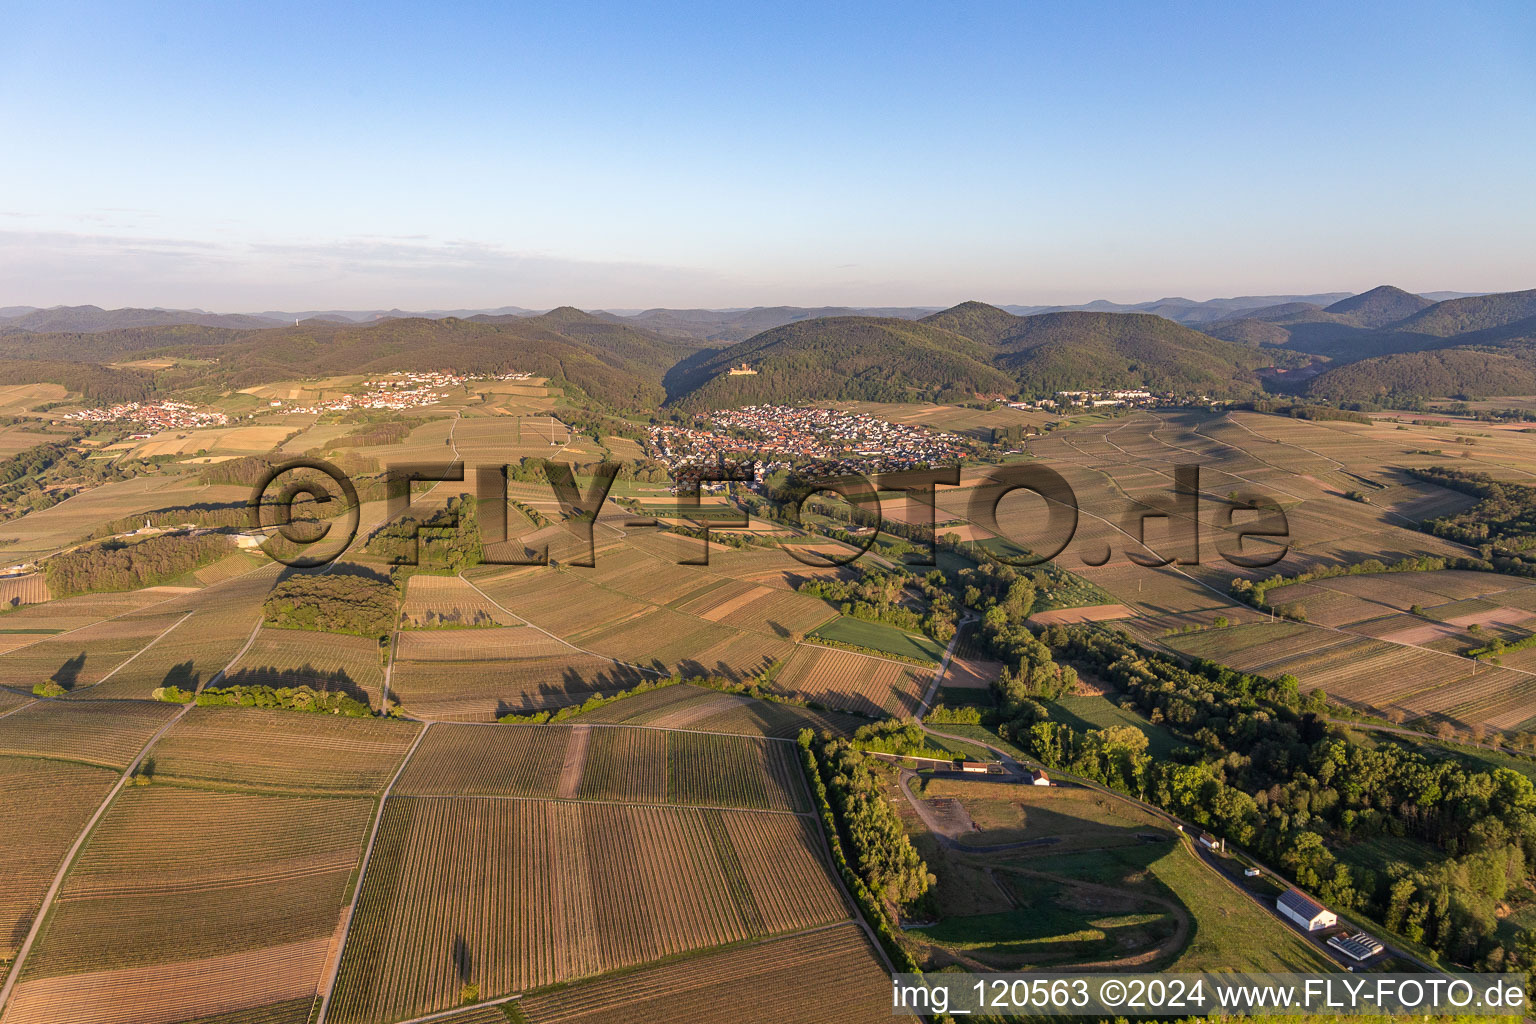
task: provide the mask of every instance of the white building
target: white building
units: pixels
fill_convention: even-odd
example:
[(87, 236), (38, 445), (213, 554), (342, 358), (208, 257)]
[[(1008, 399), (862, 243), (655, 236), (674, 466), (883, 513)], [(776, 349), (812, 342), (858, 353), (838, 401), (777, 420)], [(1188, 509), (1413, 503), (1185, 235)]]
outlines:
[(1338, 922), (1337, 915), (1297, 890), (1292, 889), (1282, 894), (1276, 901), (1277, 908), (1281, 914), (1308, 932), (1321, 930), (1335, 926)]
[(1355, 960), (1361, 962), (1365, 962), (1384, 952), (1385, 948), (1381, 942), (1365, 932), (1360, 932), (1349, 936), (1334, 936), (1328, 939), (1328, 945)]
[(1051, 786), (1051, 781), (1047, 773), (1042, 769), (1031, 772), (1031, 784), (1037, 786)]

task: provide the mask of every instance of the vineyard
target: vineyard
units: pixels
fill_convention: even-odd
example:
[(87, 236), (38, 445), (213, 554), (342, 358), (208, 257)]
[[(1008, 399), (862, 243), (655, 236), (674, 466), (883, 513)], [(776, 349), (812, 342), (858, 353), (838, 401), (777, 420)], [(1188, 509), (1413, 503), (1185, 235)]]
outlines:
[(807, 645), (799, 648), (774, 681), (774, 689), (837, 710), (882, 717), (893, 715), (905, 718), (916, 712), (931, 675), (929, 670), (846, 651)]
[(157, 778), (183, 779), (264, 789), (359, 794), (380, 793), (394, 773), (420, 728), (416, 724), (251, 708), (195, 707), (157, 742), (145, 767)]
[(431, 725), (391, 793), (398, 796), (488, 796), (553, 797), (572, 729), (566, 726), (505, 725), (493, 726), (437, 724)]
[(330, 1018), (341, 1024), (405, 1018), (457, 1005), (463, 983), (477, 984), (482, 998), (521, 991), (769, 933), (805, 928), (846, 918), (843, 903), (822, 862), (814, 823), (797, 815), (515, 800), (391, 798), (343, 958)]
[(175, 716), (177, 709), (167, 704), (138, 701), (39, 701), (0, 718), (0, 754), (45, 757), (125, 769), (154, 734)]
[(36, 979), (18, 985), (6, 1010), (5, 1024), (121, 1024), (154, 1021), (196, 1021), (200, 1024), (306, 1024), (315, 1001), (314, 981), (327, 954), (329, 937), (196, 960)]
[(156, 604), (139, 611), (133, 611), (66, 633), (48, 637), (0, 656), (0, 677), (6, 685), (28, 688), (51, 681), (68, 691), (97, 683), (177, 623), (187, 612), (171, 610), (167, 604)]
[(417, 574), (409, 579), (402, 608), (402, 626), (411, 629), (475, 627), (512, 625), (511, 618), (465, 581), (455, 576), (440, 576)]
[(0, 610), (7, 610), (23, 605), (36, 604), (48, 601), (51, 596), (44, 574), (33, 573), (29, 575), (0, 579)]
[(163, 614), (181, 617), (171, 629), (85, 694), (93, 698), (118, 697), (148, 698), (157, 687), (174, 685), (189, 692), (204, 684), (234, 659), (260, 620), (261, 604), (275, 577), (275, 567), (268, 567), (162, 605)]
[[(129, 1006), (138, 1019), (169, 1019), (161, 1000), (196, 1009), (195, 1017), (238, 1006), (262, 1006), (314, 991), (372, 812), (372, 801), (361, 799), (282, 797), (192, 789), (157, 783), (126, 788), (90, 837), (73, 866), (23, 974), (16, 1008), (45, 994), (73, 1003), (51, 979), (67, 976), (79, 990), (97, 996), (81, 1019), (118, 1020)], [(192, 985), (166, 985), (164, 996), (140, 991), (141, 1004), (124, 1003), (128, 977), (165, 978), (167, 967), (179, 962)], [(242, 983), (231, 992), (224, 977), (207, 965), (226, 961), (245, 965)]]
[(845, 734), (867, 723), (866, 719), (829, 712), (816, 711), (794, 705), (729, 694), (688, 684), (661, 688), (584, 713), (579, 720), (594, 723), (645, 725), (661, 728), (782, 737), (794, 737), (803, 727)]
[(376, 705), (384, 679), (379, 642), (367, 637), (284, 629), (263, 626), (250, 646), (223, 680), (224, 684), (263, 685), (277, 687), (309, 686), (317, 690), (340, 690)]
[(667, 731), (668, 802), (712, 806), (801, 811), (809, 809), (802, 791), (801, 771), (792, 745), (772, 740)]
[[(85, 765), (6, 756), (0, 758), (0, 820), (6, 823), (0, 839), (0, 862), (5, 863), (6, 883), (0, 890), (0, 961), (10, 962), (69, 846), (117, 780), (117, 772)], [(39, 800), (39, 793), (47, 793), (47, 800)]]
[(588, 742), (586, 759), (578, 793), (581, 799), (657, 803), (666, 803), (668, 780), (668, 732), (655, 729), (605, 727), (594, 728)]
[[(506, 714), (561, 707), (581, 702), (596, 692), (613, 692), (631, 687), (641, 679), (641, 673), (603, 658), (573, 653), (567, 653), (493, 660), (442, 661), (397, 659), (391, 672), (391, 696), (412, 716), (440, 721), (490, 722)], [(440, 636), (472, 637), (501, 630), (473, 630), (428, 634), (433, 640)], [(401, 640), (415, 639), (418, 634), (404, 633)]]
[(672, 1024), (677, 1021), (727, 1020), (747, 1024), (793, 1021), (803, 1024), (877, 1024), (894, 1019), (890, 1007), (887, 970), (858, 928), (848, 925), (702, 955), (614, 977), (584, 982), (519, 1000), (517, 1007), (530, 1024), (608, 1024), (621, 1019), (629, 1024)]
[(469, 630), (408, 631), (401, 634), (396, 655), (398, 661), (443, 662), (492, 662), (572, 653), (570, 647), (540, 630), (525, 626), (510, 626)]

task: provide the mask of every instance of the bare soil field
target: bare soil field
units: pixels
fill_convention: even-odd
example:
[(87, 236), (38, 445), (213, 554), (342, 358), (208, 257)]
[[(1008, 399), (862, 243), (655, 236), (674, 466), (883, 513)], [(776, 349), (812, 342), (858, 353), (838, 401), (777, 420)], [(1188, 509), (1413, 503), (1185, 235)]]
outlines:
[(1110, 604), (1058, 609), (1040, 612), (1031, 615), (1029, 621), (1037, 625), (1060, 625), (1118, 620), (1134, 617), (1137, 612), (1124, 604)]

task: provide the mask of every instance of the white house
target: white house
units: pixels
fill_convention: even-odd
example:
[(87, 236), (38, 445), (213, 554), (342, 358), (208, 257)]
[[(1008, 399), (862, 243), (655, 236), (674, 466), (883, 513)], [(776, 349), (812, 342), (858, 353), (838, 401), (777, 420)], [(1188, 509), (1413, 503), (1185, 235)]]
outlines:
[(1050, 778), (1043, 768), (1031, 772), (1031, 784), (1037, 786), (1049, 786), (1052, 784)]
[(1336, 925), (1338, 921), (1337, 915), (1297, 890), (1292, 889), (1282, 894), (1276, 901), (1277, 908), (1281, 914), (1308, 932), (1322, 930)]

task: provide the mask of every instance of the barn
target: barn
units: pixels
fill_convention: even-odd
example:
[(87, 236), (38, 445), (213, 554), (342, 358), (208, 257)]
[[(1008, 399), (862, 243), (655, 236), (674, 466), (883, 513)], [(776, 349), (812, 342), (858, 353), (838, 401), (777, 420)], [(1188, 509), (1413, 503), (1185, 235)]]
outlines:
[(1297, 890), (1291, 889), (1277, 897), (1276, 905), (1279, 912), (1308, 932), (1322, 930), (1336, 925), (1338, 921), (1337, 915)]

